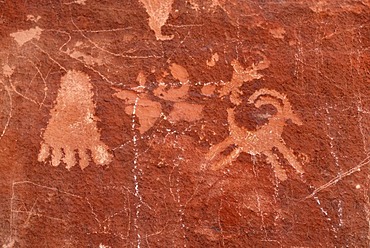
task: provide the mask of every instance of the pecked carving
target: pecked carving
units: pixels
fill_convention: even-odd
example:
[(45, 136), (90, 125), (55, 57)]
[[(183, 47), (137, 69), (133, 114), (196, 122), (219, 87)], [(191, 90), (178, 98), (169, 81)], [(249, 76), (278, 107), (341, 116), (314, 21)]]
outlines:
[[(276, 175), (279, 180), (283, 181), (287, 179), (287, 174), (279, 161), (277, 156), (273, 151), (274, 148), (278, 149), (293, 168), (300, 174), (304, 173), (302, 166), (290, 148), (285, 143), (281, 136), (288, 119), (298, 126), (303, 124), (297, 115), (293, 113), (291, 106), (286, 96), (274, 90), (264, 89), (260, 89), (250, 96), (248, 101), (253, 104), (258, 108), (264, 105), (270, 104), (274, 106), (277, 111), (276, 115), (272, 116), (266, 124), (260, 127), (255, 131), (251, 131), (237, 125), (235, 118), (234, 108), (227, 109), (228, 114), (229, 136), (222, 142), (212, 146), (206, 157), (212, 170), (217, 170), (222, 168), (236, 160), (242, 151), (254, 155), (258, 155), (262, 154), (266, 156), (267, 162), (273, 166)], [(235, 148), (226, 158), (220, 154), (231, 145), (235, 145)]]
[(44, 133), (38, 158), (38, 162), (45, 162), (51, 154), (51, 165), (58, 166), (62, 161), (66, 164), (66, 168), (69, 169), (78, 164), (76, 160), (76, 151), (79, 156), (79, 163), (81, 169), (86, 168), (89, 164), (90, 159), (88, 153), (90, 151), (94, 162), (99, 165), (105, 165), (111, 163), (111, 156), (108, 152), (108, 148), (100, 139), (100, 134), (97, 128), (97, 119), (95, 116), (95, 106), (93, 102), (93, 97), (92, 86), (90, 82), (89, 76), (82, 72), (73, 70), (68, 71), (66, 75), (62, 77), (61, 84), (56, 101), (56, 105), (51, 111), (51, 117)]

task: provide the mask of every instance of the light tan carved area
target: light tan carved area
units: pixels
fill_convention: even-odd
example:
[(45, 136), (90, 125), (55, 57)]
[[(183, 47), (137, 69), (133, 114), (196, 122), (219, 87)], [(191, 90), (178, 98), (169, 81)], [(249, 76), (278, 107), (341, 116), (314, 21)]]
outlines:
[(198, 104), (192, 104), (185, 102), (179, 102), (174, 104), (173, 109), (168, 117), (169, 121), (173, 121), (174, 122), (178, 121), (183, 120), (190, 122), (198, 120), (202, 118), (202, 116), (203, 106)]
[(178, 64), (174, 63), (172, 63), (169, 68), (173, 77), (179, 80), (180, 82), (185, 83), (188, 81), (189, 81), (189, 74), (187, 70), (182, 66)]
[[(167, 101), (177, 102), (183, 100), (185, 100), (188, 95), (188, 92), (190, 88), (189, 79), (189, 74), (186, 69), (182, 66), (178, 64), (174, 63), (172, 63), (169, 67), (171, 76), (178, 80), (180, 84), (180, 87), (174, 88), (172, 87), (168, 88), (168, 85), (164, 84), (159, 84), (157, 88), (153, 91), (153, 94), (158, 97)], [(164, 72), (164, 75), (166, 76), (170, 75), (166, 72)]]
[(245, 68), (236, 60), (232, 60), (231, 64), (234, 70), (231, 81), (225, 84), (220, 91), (220, 97), (226, 96), (230, 94), (230, 101), (238, 106), (241, 102), (240, 97), (243, 93), (239, 89), (243, 84), (243, 83), (247, 81), (251, 81), (255, 79), (259, 79), (263, 76), (257, 72), (260, 70), (263, 70), (269, 67), (270, 61), (263, 54), (259, 53), (264, 59), (256, 64), (252, 64), (249, 68)]
[(161, 84), (153, 91), (154, 95), (158, 97), (167, 101), (171, 101), (176, 102), (181, 100), (185, 100), (188, 95), (188, 92), (190, 88), (190, 85), (187, 83), (183, 83), (185, 84), (181, 84), (180, 87), (175, 88), (175, 87), (167, 89), (167, 86), (162, 84)]
[(280, 27), (276, 27), (278, 28), (270, 29), (269, 31), (272, 36), (277, 39), (284, 39), (284, 35), (286, 34), (286, 30), (285, 32), (284, 28)]
[[(254, 155), (258, 155), (262, 154), (266, 156), (267, 160), (273, 167), (278, 180), (283, 181), (287, 179), (287, 175), (285, 170), (279, 161), (278, 155), (273, 152), (274, 148), (278, 149), (283, 156), (298, 173), (304, 173), (302, 166), (291, 149), (287, 147), (281, 136), (285, 125), (287, 124), (287, 120), (291, 120), (295, 125), (302, 125), (301, 121), (293, 112), (290, 104), (286, 96), (274, 90), (264, 89), (260, 89), (249, 97), (249, 103), (253, 104), (258, 108), (264, 105), (273, 105), (277, 111), (276, 115), (272, 116), (265, 125), (258, 127), (256, 131), (251, 131), (237, 125), (235, 118), (234, 107), (227, 110), (228, 114), (229, 136), (222, 142), (212, 146), (206, 157), (210, 164), (210, 168), (214, 170), (220, 169), (233, 162), (237, 159), (241, 152), (245, 152)], [(232, 145), (236, 145), (235, 149), (226, 157), (222, 156), (222, 152)]]
[(211, 67), (215, 66), (218, 61), (219, 61), (219, 57), (218, 53), (214, 53), (210, 59), (211, 60), (206, 60), (206, 62), (207, 66)]
[[(201, 114), (203, 110), (203, 106), (198, 104), (194, 104), (186, 102), (189, 92), (190, 86), (189, 79), (189, 75), (187, 71), (183, 66), (173, 63), (169, 67), (171, 76), (180, 81), (180, 87), (174, 87), (161, 83), (158, 86), (153, 92), (154, 96), (173, 103), (173, 108), (166, 118), (171, 122), (186, 121), (190, 122), (198, 120), (202, 118)], [(143, 134), (151, 128), (162, 114), (162, 107), (160, 103), (150, 99), (149, 95), (145, 86), (146, 78), (143, 72), (140, 72), (137, 78), (137, 82), (139, 82), (139, 86), (126, 90), (116, 88), (112, 88), (118, 92), (112, 95), (122, 100), (126, 103), (125, 113), (131, 116), (135, 107), (135, 114), (138, 118), (140, 125), (138, 129), (141, 134)], [(167, 72), (163, 75), (168, 76)]]
[(118, 92), (112, 95), (118, 98), (124, 100), (126, 105), (125, 109), (125, 113), (130, 116), (134, 113), (138, 117), (140, 125), (138, 129), (141, 134), (145, 133), (147, 131), (155, 124), (156, 120), (160, 117), (161, 113), (161, 104), (157, 102), (150, 100), (145, 88), (146, 77), (143, 72), (139, 72), (136, 80), (139, 84), (139, 86), (130, 90), (124, 90), (112, 88)]
[(39, 40), (40, 38), (40, 36), (43, 30), (37, 26), (35, 28), (31, 28), (28, 30), (23, 30), (13, 33), (10, 34), (11, 38), (12, 36), (16, 42), (17, 42), (19, 46), (21, 46), (25, 43), (32, 40), (32, 39), (36, 39)]
[(92, 86), (90, 82), (89, 76), (82, 72), (73, 70), (68, 72), (61, 79), (61, 88), (59, 89), (55, 107), (51, 111), (51, 117), (43, 135), (44, 140), (41, 144), (41, 148), (38, 158), (40, 162), (46, 161), (51, 151), (51, 162), (53, 166), (58, 166), (62, 161), (66, 164), (66, 168), (69, 169), (78, 163), (76, 160), (76, 151), (79, 157), (79, 164), (82, 170), (89, 165), (90, 157), (88, 153), (90, 152), (94, 162), (99, 165), (108, 165), (111, 161), (111, 156), (108, 152), (108, 148), (100, 139), (100, 134), (97, 128), (97, 119), (95, 116), (95, 106), (93, 102), (93, 97)]
[(216, 85), (214, 84), (207, 84), (203, 85), (201, 89), (201, 93), (206, 96), (210, 96), (214, 94), (216, 90)]
[(74, 46), (70, 48), (67, 48), (65, 52), (68, 55), (72, 58), (83, 61), (86, 65), (92, 66), (96, 65), (100, 66), (104, 64), (104, 62), (102, 58), (98, 56), (96, 57), (93, 56), (88, 54), (83, 50), (86, 49), (90, 49), (90, 47), (86, 44), (80, 41), (77, 41)]
[(167, 85), (161, 84), (153, 91), (154, 95), (164, 100), (173, 102), (173, 108), (168, 117), (169, 122), (175, 122), (183, 120), (189, 122), (198, 120), (202, 118), (201, 114), (203, 110), (203, 105), (191, 103), (187, 102), (186, 100), (189, 95), (190, 85), (189, 74), (187, 70), (182, 66), (176, 63), (172, 63), (169, 68), (172, 76), (180, 82), (180, 87), (172, 88), (167, 89)]
[(171, 11), (174, 0), (140, 0), (149, 16), (149, 25), (151, 29), (155, 32), (156, 39), (159, 40), (169, 40), (173, 38), (175, 36), (171, 35), (163, 35), (161, 29), (162, 27), (166, 22), (168, 18)]
[(129, 90), (117, 90), (118, 92), (114, 94), (114, 96), (125, 101), (126, 106), (125, 109), (125, 113), (128, 115), (132, 115), (135, 106), (135, 115), (138, 117), (140, 126), (138, 129), (141, 134), (142, 134), (149, 130), (154, 124), (161, 114), (161, 107), (160, 103), (150, 100), (146, 94), (146, 93), (137, 92)]

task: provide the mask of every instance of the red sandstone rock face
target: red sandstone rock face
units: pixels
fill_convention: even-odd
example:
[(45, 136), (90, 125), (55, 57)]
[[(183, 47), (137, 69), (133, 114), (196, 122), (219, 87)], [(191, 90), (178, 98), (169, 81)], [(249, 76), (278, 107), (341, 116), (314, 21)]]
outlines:
[(369, 189), (370, 139), (369, 25), (370, 1), (206, 1), (148, 0), (126, 1), (65, 0), (61, 1), (15, 1), (0, 1), (0, 243), (3, 248), (19, 247), (370, 247), (370, 193)]

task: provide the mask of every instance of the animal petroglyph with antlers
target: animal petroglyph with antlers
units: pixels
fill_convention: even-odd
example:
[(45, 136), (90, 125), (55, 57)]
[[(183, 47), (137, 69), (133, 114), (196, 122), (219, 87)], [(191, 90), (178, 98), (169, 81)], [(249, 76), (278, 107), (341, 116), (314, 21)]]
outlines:
[[(264, 105), (272, 105), (276, 108), (277, 113), (269, 119), (268, 123), (261, 126), (255, 131), (251, 131), (237, 125), (235, 118), (234, 108), (228, 109), (229, 137), (220, 143), (212, 146), (206, 157), (209, 162), (211, 169), (216, 170), (224, 167), (237, 159), (241, 152), (245, 152), (253, 155), (264, 154), (267, 158), (267, 162), (273, 166), (276, 175), (279, 180), (283, 181), (287, 179), (286, 171), (282, 167), (277, 155), (273, 152), (274, 148), (278, 149), (291, 166), (299, 173), (303, 173), (304, 171), (300, 163), (297, 159), (293, 152), (285, 143), (281, 136), (288, 119), (297, 125), (302, 125), (301, 121), (293, 112), (290, 104), (285, 95), (274, 90), (264, 89), (260, 89), (253, 94), (248, 99), (249, 103), (253, 104), (258, 108)], [(231, 145), (236, 145), (235, 149), (225, 158), (221, 153)]]

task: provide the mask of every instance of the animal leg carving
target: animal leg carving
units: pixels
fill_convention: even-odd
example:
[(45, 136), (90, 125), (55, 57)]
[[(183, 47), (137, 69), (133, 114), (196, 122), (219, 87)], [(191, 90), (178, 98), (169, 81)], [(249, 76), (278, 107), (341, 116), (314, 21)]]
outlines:
[(206, 159), (210, 161), (212, 161), (217, 157), (228, 147), (233, 144), (234, 144), (234, 142), (231, 136), (230, 136), (225, 139), (225, 140), (220, 143), (216, 144), (217, 145), (212, 146), (210, 150), (206, 156)]
[(287, 179), (287, 175), (285, 170), (281, 167), (280, 163), (279, 163), (277, 155), (273, 153), (270, 151), (265, 151), (264, 154), (267, 158), (267, 162), (271, 164), (273, 166), (275, 173), (275, 174), (280, 181), (284, 181)]
[(212, 165), (211, 164), (211, 169), (214, 170), (218, 170), (224, 167), (229, 164), (230, 164), (236, 160), (241, 152), (242, 152), (242, 148), (240, 147), (238, 147), (232, 151), (227, 157), (223, 159), (218, 161), (216, 164)]
[(304, 171), (300, 163), (297, 159), (293, 152), (290, 148), (286, 147), (286, 145), (281, 143), (278, 147), (277, 145), (278, 150), (282, 153), (284, 157), (289, 163), (297, 172), (301, 174), (305, 172)]

